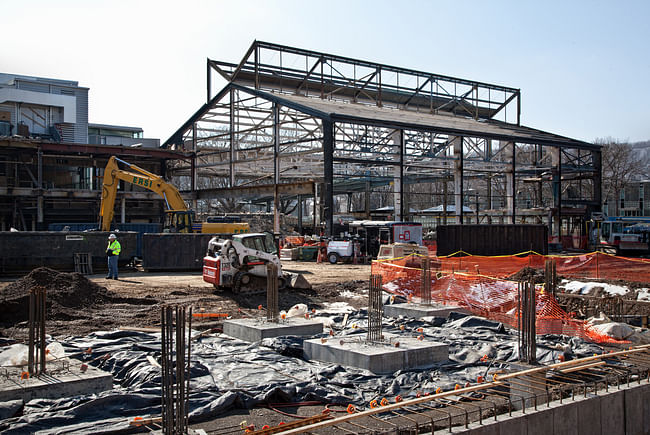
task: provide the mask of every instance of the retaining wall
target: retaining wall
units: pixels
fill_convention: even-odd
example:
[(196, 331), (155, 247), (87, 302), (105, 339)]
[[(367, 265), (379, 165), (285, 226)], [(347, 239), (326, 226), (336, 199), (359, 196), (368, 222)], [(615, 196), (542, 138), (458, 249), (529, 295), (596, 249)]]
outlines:
[(558, 435), (562, 434), (591, 435), (633, 435), (650, 434), (650, 384), (647, 379), (637, 382), (619, 387), (610, 387), (609, 392), (601, 391), (597, 395), (589, 394), (585, 397), (579, 394), (575, 399), (569, 398), (549, 403), (549, 407), (541, 404), (536, 411), (532, 408), (499, 416), (495, 422), (493, 417), (484, 419), (483, 424), (473, 423), (467, 428), (454, 428), (453, 433), (462, 433), (474, 435), (502, 435), (511, 434), (534, 435)]

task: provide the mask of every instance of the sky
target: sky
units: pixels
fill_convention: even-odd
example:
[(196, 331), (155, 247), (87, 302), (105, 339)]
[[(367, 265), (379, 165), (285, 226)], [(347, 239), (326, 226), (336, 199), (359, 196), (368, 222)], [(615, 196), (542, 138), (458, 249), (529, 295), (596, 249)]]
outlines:
[(206, 101), (206, 58), (238, 63), (254, 40), (258, 40), (521, 89), (522, 125), (590, 142), (607, 137), (632, 142), (650, 140), (650, 47), (650, 1), (441, 1), (283, 0), (141, 1), (2, 0), (3, 32), (5, 36), (0, 47), (0, 72), (78, 81), (80, 86), (89, 87), (89, 122), (143, 127), (146, 137), (160, 138), (162, 143)]

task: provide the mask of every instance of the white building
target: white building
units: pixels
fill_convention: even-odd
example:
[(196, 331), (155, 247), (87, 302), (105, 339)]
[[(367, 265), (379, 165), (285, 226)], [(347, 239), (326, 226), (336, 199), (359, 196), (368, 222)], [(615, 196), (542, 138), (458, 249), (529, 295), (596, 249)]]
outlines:
[(76, 81), (62, 80), (0, 73), (0, 136), (13, 136), (34, 137), (55, 142), (140, 147), (159, 147), (160, 140), (143, 138), (143, 128), (102, 124), (89, 124), (88, 115), (88, 100), (89, 88), (80, 87)]
[(39, 137), (59, 142), (88, 143), (88, 88), (80, 87), (76, 81), (43, 78), (0, 73), (0, 135), (19, 135), (29, 137)]

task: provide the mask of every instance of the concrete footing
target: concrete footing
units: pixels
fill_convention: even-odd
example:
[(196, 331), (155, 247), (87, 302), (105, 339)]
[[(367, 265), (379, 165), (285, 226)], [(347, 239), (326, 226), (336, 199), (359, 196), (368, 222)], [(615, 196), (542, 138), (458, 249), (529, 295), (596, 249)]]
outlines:
[(597, 395), (591, 393), (563, 399), (562, 403), (555, 401), (532, 408), (512, 412), (511, 417), (507, 414), (500, 415), (495, 422), (492, 416), (481, 423), (471, 423), (468, 428), (454, 428), (454, 433), (463, 433), (475, 435), (525, 434), (553, 435), (557, 434), (602, 435), (648, 434), (650, 430), (650, 384), (647, 379), (640, 382), (634, 382), (616, 387), (610, 387), (608, 392), (599, 391)]
[(434, 363), (448, 360), (448, 346), (441, 343), (417, 340), (416, 338), (390, 334), (384, 334), (384, 342), (372, 344), (365, 341), (366, 336), (305, 340), (303, 346), (303, 351), (306, 359), (328, 362), (365, 369), (378, 374), (388, 374), (396, 371), (431, 367)]
[(297, 336), (313, 336), (323, 332), (323, 324), (317, 321), (303, 318), (290, 318), (274, 323), (259, 319), (233, 319), (224, 321), (223, 328), (224, 334), (249, 342), (257, 342), (267, 338), (290, 335)]
[(402, 303), (400, 304), (391, 304), (383, 306), (383, 314), (388, 317), (398, 317), (400, 316), (419, 319), (425, 317), (447, 317), (452, 312), (456, 312), (470, 314), (468, 311), (460, 307), (440, 304), (434, 304), (426, 305), (414, 303)]
[(37, 377), (25, 377), (21, 378), (22, 368), (8, 367), (0, 378), (0, 402), (6, 402), (14, 400), (21, 400), (25, 402), (38, 398), (52, 399), (80, 395), (93, 394), (112, 389), (113, 385), (112, 375), (91, 366), (82, 371), (82, 362), (75, 360), (65, 359), (47, 363), (47, 373)]

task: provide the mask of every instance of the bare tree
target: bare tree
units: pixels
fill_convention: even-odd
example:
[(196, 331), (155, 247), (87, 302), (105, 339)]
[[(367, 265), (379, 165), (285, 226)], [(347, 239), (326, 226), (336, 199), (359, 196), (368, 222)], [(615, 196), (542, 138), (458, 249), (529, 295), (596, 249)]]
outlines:
[(648, 159), (644, 156), (634, 150), (629, 143), (609, 137), (602, 139), (598, 139), (594, 142), (602, 146), (602, 175), (603, 199), (607, 202), (610, 198), (615, 204), (615, 214), (620, 215), (620, 203), (619, 199), (622, 191), (634, 181), (640, 180), (648, 174)]

